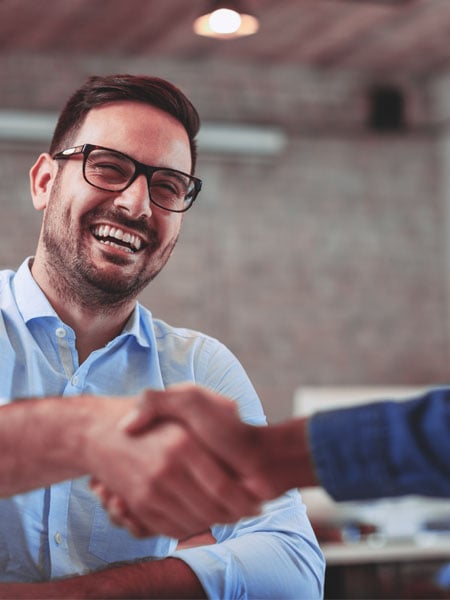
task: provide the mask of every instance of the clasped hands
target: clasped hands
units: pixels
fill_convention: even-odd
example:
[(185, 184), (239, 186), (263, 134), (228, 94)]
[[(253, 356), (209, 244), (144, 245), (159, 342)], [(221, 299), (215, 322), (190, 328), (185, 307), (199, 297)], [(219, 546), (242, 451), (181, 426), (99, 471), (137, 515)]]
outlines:
[[(170, 387), (165, 391), (145, 391), (139, 398), (134, 410), (121, 419), (118, 426), (126, 436), (129, 444), (137, 444), (136, 463), (122, 467), (117, 462), (117, 485), (106, 484), (98, 477), (92, 477), (91, 488), (98, 496), (114, 524), (127, 528), (136, 538), (159, 534), (182, 539), (203, 531), (215, 523), (232, 523), (244, 516), (260, 514), (262, 501), (280, 493), (262, 477), (267, 459), (261, 451), (260, 435), (265, 428), (248, 425), (241, 421), (235, 403), (204, 388), (189, 383)], [(116, 465), (111, 464), (112, 474)]]

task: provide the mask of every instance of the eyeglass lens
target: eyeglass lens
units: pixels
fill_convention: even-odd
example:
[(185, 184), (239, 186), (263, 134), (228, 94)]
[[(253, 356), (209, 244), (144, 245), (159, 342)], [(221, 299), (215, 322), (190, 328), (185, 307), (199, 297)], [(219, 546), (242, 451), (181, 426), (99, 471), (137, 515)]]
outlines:
[[(130, 159), (125, 156), (115, 152), (102, 149), (93, 149), (89, 154), (85, 162), (84, 173), (88, 182), (96, 187), (111, 191), (122, 191), (134, 177), (137, 167)], [(192, 195), (195, 189), (194, 181), (189, 177), (178, 172), (161, 168), (147, 173), (150, 196), (154, 203), (169, 210), (184, 210), (190, 204)]]

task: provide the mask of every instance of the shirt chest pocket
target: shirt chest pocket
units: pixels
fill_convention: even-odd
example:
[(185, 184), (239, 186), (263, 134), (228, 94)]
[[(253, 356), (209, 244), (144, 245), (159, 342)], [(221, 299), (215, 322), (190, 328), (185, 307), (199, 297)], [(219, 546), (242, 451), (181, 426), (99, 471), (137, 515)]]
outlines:
[(141, 559), (151, 559), (164, 558), (174, 551), (177, 541), (171, 538), (160, 536), (143, 539), (137, 539), (130, 535), (125, 529), (116, 527), (112, 525), (107, 515), (101, 506), (97, 505), (94, 514), (91, 537), (89, 544), (89, 553), (107, 563), (138, 560)]

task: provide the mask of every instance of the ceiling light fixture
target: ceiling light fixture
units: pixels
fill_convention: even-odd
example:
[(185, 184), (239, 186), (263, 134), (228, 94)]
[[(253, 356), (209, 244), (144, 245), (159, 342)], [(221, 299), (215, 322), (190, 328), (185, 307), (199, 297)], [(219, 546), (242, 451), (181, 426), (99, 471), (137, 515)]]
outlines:
[(199, 35), (204, 36), (222, 39), (229, 39), (251, 35), (257, 32), (259, 28), (259, 24), (258, 19), (254, 16), (245, 12), (241, 2), (237, 0), (213, 0), (209, 2), (210, 9), (208, 13), (202, 15), (195, 20), (193, 26), (194, 32)]

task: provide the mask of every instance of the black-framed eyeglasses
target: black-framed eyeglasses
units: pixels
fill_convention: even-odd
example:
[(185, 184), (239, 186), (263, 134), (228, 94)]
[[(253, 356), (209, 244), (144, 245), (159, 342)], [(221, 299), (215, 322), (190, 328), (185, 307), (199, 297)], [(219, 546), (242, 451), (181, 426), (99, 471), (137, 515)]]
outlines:
[(91, 144), (85, 144), (69, 148), (52, 155), (53, 160), (69, 159), (79, 154), (83, 154), (83, 176), (87, 183), (96, 188), (104, 191), (121, 192), (125, 190), (142, 174), (146, 176), (150, 200), (153, 204), (168, 211), (180, 213), (186, 211), (191, 207), (202, 187), (202, 181), (197, 178), (183, 172), (169, 168), (146, 165), (121, 152), (108, 148)]

